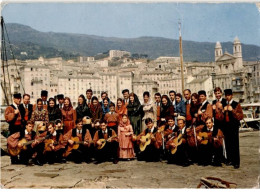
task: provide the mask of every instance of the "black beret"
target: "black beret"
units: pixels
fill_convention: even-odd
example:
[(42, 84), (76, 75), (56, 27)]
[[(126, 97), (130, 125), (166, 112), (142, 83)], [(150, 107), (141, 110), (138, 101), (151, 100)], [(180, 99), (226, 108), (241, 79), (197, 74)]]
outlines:
[(225, 89), (224, 91), (225, 95), (232, 95), (233, 94), (232, 89)]
[(64, 99), (64, 95), (62, 94), (58, 94), (57, 97), (59, 99)]
[(14, 96), (13, 97), (18, 99), (22, 98), (21, 94), (20, 93), (16, 93), (12, 95)]
[(41, 96), (47, 96), (48, 95), (48, 91), (44, 90), (41, 91)]
[(204, 90), (200, 90), (199, 92), (198, 90), (198, 95), (205, 95), (206, 97), (206, 92)]

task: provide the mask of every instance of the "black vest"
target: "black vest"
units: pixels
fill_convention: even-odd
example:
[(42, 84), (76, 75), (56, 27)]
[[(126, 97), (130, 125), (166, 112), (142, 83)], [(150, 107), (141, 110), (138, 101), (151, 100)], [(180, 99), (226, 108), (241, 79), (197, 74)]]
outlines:
[[(72, 136), (75, 137), (77, 136), (77, 128), (74, 128), (72, 131)], [(86, 133), (86, 129), (83, 129), (82, 127), (82, 138), (81, 138), (83, 142), (84, 140), (84, 138)]]
[[(99, 139), (103, 139), (104, 137), (104, 136), (101, 129), (97, 131), (99, 132), (98, 133)], [(112, 137), (112, 129), (108, 128), (107, 127), (108, 131), (108, 138), (111, 137)]]

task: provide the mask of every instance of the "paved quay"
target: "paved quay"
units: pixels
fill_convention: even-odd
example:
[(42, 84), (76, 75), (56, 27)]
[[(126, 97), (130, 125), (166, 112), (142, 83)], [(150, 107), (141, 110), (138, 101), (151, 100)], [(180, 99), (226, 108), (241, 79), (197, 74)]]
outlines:
[(183, 167), (162, 162), (141, 162), (136, 160), (130, 161), (121, 161), (116, 165), (109, 162), (96, 165), (92, 163), (88, 164), (84, 163), (80, 164), (76, 164), (69, 162), (62, 164), (56, 164), (50, 165), (46, 164), (42, 167), (38, 166), (10, 165), (10, 158), (7, 156), (1, 156), (1, 188), (57, 188), (102, 188), (106, 189), (113, 188), (196, 188), (200, 181), (200, 177), (218, 177), (227, 181), (237, 183), (237, 188), (259, 188), (260, 178), (260, 164), (259, 160), (260, 146), (259, 131), (240, 133), (240, 144), (241, 166), (238, 170), (230, 166), (217, 167), (209, 166), (202, 167), (195, 164), (188, 167)]

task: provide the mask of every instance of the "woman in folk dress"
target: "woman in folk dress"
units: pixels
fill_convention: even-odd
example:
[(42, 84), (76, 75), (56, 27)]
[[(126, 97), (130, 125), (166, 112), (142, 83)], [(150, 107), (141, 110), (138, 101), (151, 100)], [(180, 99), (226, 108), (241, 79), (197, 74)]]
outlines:
[(132, 141), (133, 129), (131, 125), (127, 115), (123, 113), (122, 118), (118, 127), (118, 132), (119, 150), (119, 158), (124, 159), (133, 159), (135, 156), (134, 150), (134, 146)]

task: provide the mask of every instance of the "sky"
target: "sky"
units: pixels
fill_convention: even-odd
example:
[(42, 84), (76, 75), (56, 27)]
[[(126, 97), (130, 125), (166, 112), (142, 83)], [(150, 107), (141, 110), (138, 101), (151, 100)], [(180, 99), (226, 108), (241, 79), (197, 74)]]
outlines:
[(3, 7), (2, 14), (6, 23), (17, 23), (27, 25), (39, 31), (46, 32), (57, 32), (76, 33), (101, 36), (110, 37), (117, 37), (132, 38), (144, 36), (165, 37), (165, 38), (178, 39), (179, 35), (178, 28), (178, 21), (180, 20), (182, 24), (182, 36), (183, 40), (187, 40), (203, 42), (214, 42), (218, 41), (222, 42), (233, 41), (237, 35), (242, 43), (249, 44), (260, 45), (260, 17), (257, 6), (253, 3), (223, 3), (219, 4), (180, 3), (173, 2), (169, 3), (88, 3), (38, 3), (8, 4)]

